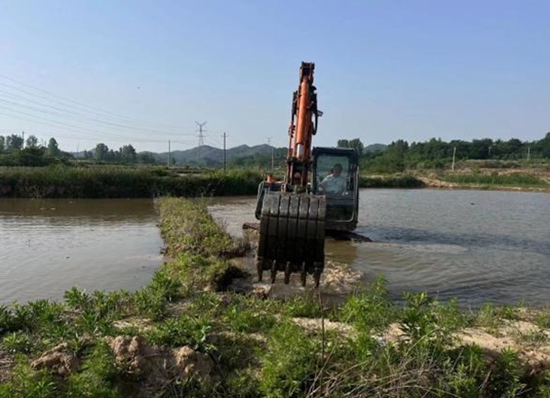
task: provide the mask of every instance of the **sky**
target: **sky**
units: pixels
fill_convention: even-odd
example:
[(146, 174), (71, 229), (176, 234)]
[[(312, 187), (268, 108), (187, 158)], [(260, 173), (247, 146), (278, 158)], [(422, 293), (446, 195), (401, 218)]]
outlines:
[(313, 145), (334, 146), (339, 138), (360, 138), (366, 145), (404, 139), (410, 142), (438, 137), (444, 140), (481, 138), (534, 140), (542, 138), (550, 129), (550, 2), (546, 0), (464, 0), (456, 2), (436, 0), (365, 0), (317, 1), (205, 0), (201, 1), (135, 0), (0, 0), (0, 135), (24, 132), (47, 140), (51, 135), (57, 138), (61, 148), (70, 151), (89, 149), (101, 141), (114, 149), (131, 142), (138, 150), (167, 151), (169, 139), (173, 150), (192, 148), (198, 144), (197, 122), (206, 122), (203, 143), (221, 148), (223, 132), (227, 132), (227, 147), (268, 143), (286, 147), (292, 92), (297, 89), (300, 61), (316, 62), (315, 79), (320, 109), (324, 112)]

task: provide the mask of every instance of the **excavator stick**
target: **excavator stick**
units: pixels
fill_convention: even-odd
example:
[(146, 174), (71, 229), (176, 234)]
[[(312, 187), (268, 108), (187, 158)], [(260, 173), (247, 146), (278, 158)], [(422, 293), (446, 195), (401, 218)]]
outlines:
[(291, 273), (300, 273), (302, 286), (305, 286), (308, 273), (313, 275), (315, 287), (319, 287), (320, 277), (324, 268), (325, 219), (326, 213), (326, 202), (324, 196), (281, 192), (268, 192), (264, 197), (260, 220), (260, 231), (256, 262), (259, 280), (262, 280), (264, 271), (270, 271), (271, 283), (275, 281), (277, 272), (284, 272), (284, 282), (288, 285)]

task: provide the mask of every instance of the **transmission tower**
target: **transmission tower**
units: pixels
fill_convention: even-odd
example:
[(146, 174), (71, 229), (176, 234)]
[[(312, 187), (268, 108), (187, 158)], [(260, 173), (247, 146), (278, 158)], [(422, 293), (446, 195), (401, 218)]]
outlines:
[(207, 121), (205, 121), (201, 123), (197, 122), (194, 122), (197, 124), (198, 128), (198, 153), (197, 164), (200, 164), (201, 154), (201, 149), (204, 144), (204, 137), (203, 132), (207, 130), (202, 129), (207, 123)]

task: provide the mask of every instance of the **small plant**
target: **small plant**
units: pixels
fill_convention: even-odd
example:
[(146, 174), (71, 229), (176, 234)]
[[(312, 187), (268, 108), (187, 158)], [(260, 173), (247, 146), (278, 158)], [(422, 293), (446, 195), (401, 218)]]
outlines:
[(161, 292), (153, 290), (147, 287), (136, 292), (133, 297), (133, 300), (136, 310), (140, 313), (150, 317), (154, 320), (160, 320), (167, 314), (167, 303), (166, 299)]
[(270, 329), (275, 325), (276, 321), (274, 314), (253, 306), (248, 307), (238, 303), (232, 303), (227, 309), (222, 318), (223, 323), (227, 325), (232, 331), (243, 333), (251, 333), (263, 331), (264, 332)]
[(307, 391), (314, 380), (318, 362), (317, 354), (321, 352), (320, 340), (307, 335), (300, 327), (287, 321), (281, 321), (269, 334), (266, 350), (261, 354), (262, 368), (260, 387), (263, 394), (272, 397), (297, 397), (303, 395), (303, 391)]
[(0, 305), (0, 336), (1, 336), (5, 333), (13, 330), (16, 328), (15, 321), (11, 310), (6, 307), (7, 306)]
[(509, 348), (506, 348), (501, 351), (500, 355), (497, 359), (494, 370), (490, 374), (488, 379), (485, 384), (484, 389), (495, 396), (512, 398), (519, 396), (524, 393), (526, 385), (520, 380), (523, 373), (517, 356), (517, 352)]
[(289, 299), (284, 302), (283, 311), (287, 316), (294, 317), (319, 318), (323, 315), (323, 308), (321, 303), (319, 299), (311, 295), (304, 296), (306, 297), (299, 296)]
[(396, 313), (393, 305), (387, 298), (386, 294), (385, 281), (380, 277), (365, 291), (359, 294), (353, 295), (348, 299), (341, 309), (339, 319), (354, 324), (358, 329), (368, 331), (384, 331), (395, 318)]
[(1, 346), (7, 351), (11, 353), (30, 353), (33, 347), (33, 342), (31, 338), (28, 334), (19, 331), (6, 334), (2, 340)]
[(71, 375), (68, 380), (66, 396), (72, 398), (89, 397), (100, 398), (115, 398), (124, 396), (119, 391), (116, 384), (119, 375), (119, 371), (115, 364), (115, 361), (109, 348), (105, 343), (99, 343), (93, 347), (83, 361), (81, 372)]
[(20, 357), (17, 364), (12, 371), (12, 376), (9, 382), (0, 385), (0, 397), (13, 398), (54, 398), (58, 397), (60, 392), (52, 377), (45, 371), (35, 372), (29, 365), (24, 358)]
[(207, 338), (212, 328), (212, 322), (202, 317), (198, 317), (182, 315), (176, 318), (170, 318), (161, 323), (154, 329), (147, 333), (147, 338), (150, 343), (158, 345), (167, 345), (177, 347), (187, 345), (196, 350), (207, 352), (215, 348), (207, 342)]
[(534, 328), (523, 332), (519, 332), (515, 333), (514, 338), (516, 342), (523, 344), (528, 346), (539, 347), (547, 343), (550, 339), (550, 338), (545, 330), (541, 328)]
[(487, 327), (491, 329), (496, 330), (501, 323), (502, 319), (509, 320), (515, 320), (519, 319), (518, 313), (516, 309), (511, 306), (497, 306), (492, 303), (488, 302), (482, 306), (476, 319), (476, 323), (481, 326)]
[(534, 321), (536, 325), (543, 329), (550, 329), (550, 310), (546, 309), (546, 310), (536, 316)]
[(65, 292), (64, 297), (65, 301), (69, 307), (73, 309), (84, 310), (90, 306), (91, 302), (91, 297), (83, 290), (78, 289), (75, 285), (72, 288)]

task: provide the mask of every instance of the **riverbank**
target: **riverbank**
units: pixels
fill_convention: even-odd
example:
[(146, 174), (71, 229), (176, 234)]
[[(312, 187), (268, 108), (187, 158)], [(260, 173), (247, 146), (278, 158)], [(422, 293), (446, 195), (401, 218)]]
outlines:
[(365, 188), (428, 188), (490, 190), (516, 191), (535, 192), (550, 192), (550, 175), (546, 173), (532, 173), (528, 171), (518, 171), (503, 169), (505, 170), (480, 172), (464, 171), (455, 172), (447, 171), (441, 171), (437, 172), (433, 171), (421, 172), (416, 171), (409, 174), (397, 174), (362, 177), (360, 183), (360, 187)]
[[(37, 198), (151, 198), (163, 196), (181, 196), (186, 197), (256, 195), (258, 186), (262, 179), (260, 172), (245, 170), (230, 170), (226, 172), (209, 170), (198, 173), (184, 173), (178, 168), (110, 166), (69, 166), (59, 165), (47, 167), (0, 167), (0, 197)], [(415, 172), (383, 175), (374, 175), (362, 174), (359, 179), (359, 188), (437, 188), (507, 190), (550, 192), (550, 179), (546, 174), (540, 175), (522, 171), (500, 169), (496, 171), (476, 172), (463, 171), (457, 172)]]
[[(0, 309), (0, 397), (158, 396), (251, 397), (322, 396), (458, 396), (462, 397), (547, 396), (550, 392), (550, 310), (503, 307), (488, 304), (475, 313), (460, 311), (454, 302), (440, 303), (423, 294), (407, 294), (405, 307), (397, 307), (387, 298), (383, 280), (374, 281), (365, 289), (353, 288), (346, 302), (337, 306), (325, 305), (317, 290), (297, 288), (283, 299), (277, 300), (245, 270), (240, 268), (237, 261), (249, 248), (247, 241), (235, 241), (214, 221), (201, 202), (179, 199), (160, 199), (158, 204), (165, 247), (166, 263), (154, 276), (150, 284), (138, 292), (88, 293), (74, 288), (67, 292), (63, 302), (39, 301)], [(326, 273), (321, 283), (329, 283)]]

